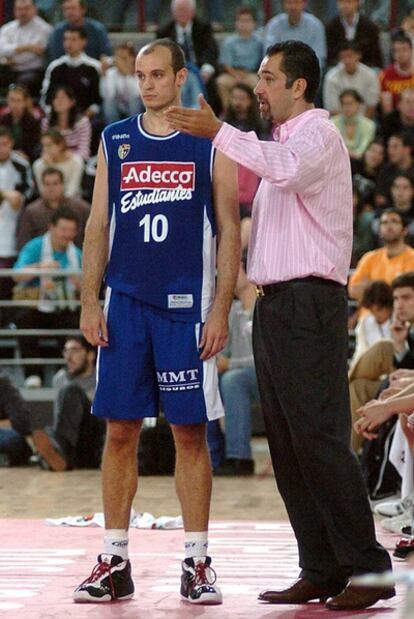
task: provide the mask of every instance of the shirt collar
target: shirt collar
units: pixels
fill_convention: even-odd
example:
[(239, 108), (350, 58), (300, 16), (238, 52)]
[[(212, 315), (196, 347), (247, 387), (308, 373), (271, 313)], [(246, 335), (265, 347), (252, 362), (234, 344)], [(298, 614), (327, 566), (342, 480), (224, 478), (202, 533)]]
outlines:
[(310, 119), (317, 117), (328, 119), (329, 117), (329, 111), (318, 108), (307, 110), (280, 125), (276, 125), (273, 131), (273, 138), (282, 144), (284, 143), (306, 124)]

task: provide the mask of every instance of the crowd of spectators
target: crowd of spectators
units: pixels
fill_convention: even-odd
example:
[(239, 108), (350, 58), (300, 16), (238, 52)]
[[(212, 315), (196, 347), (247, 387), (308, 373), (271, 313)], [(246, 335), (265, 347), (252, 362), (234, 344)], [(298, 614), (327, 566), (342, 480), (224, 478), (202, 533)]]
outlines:
[[(179, 43), (185, 52), (189, 77), (183, 92), (184, 105), (197, 106), (197, 95), (202, 92), (222, 119), (245, 131), (254, 131), (263, 139), (272, 139), (271, 127), (259, 118), (254, 92), (257, 71), (267, 46), (288, 39), (298, 39), (312, 46), (318, 55), (323, 77), (317, 103), (329, 112), (348, 149), (354, 187), (354, 244), (349, 295), (357, 304), (350, 317), (350, 327), (357, 326), (357, 350), (351, 367), (351, 396), (354, 420), (358, 421), (361, 409), (376, 393), (374, 387), (360, 389), (361, 358), (381, 341), (395, 333), (391, 287), (402, 273), (414, 271), (414, 11), (409, 2), (394, 3), (389, 0), (366, 1), (352, 0), (282, 0), (273, 2), (273, 16), (264, 24), (262, 2), (235, 2), (233, 32), (217, 35), (223, 28), (223, 3), (172, 0), (169, 15), (162, 13), (161, 2), (146, 2), (148, 37), (170, 37)], [(79, 281), (76, 276), (48, 275), (48, 269), (79, 269), (84, 228), (89, 212), (97, 148), (103, 126), (142, 111), (134, 69), (137, 36), (130, 33), (114, 45), (94, 3), (83, 0), (42, 1), (14, 0), (13, 13), (0, 29), (0, 268), (15, 268), (14, 278), (0, 278), (0, 300), (33, 300), (34, 306), (12, 309), (0, 306), (0, 326), (76, 328), (79, 312), (73, 302), (78, 299)], [(258, 399), (249, 340), (254, 297), (242, 267), (232, 318), (233, 338), (219, 360), (220, 379), (227, 412), (226, 440), (221, 435), (219, 426), (210, 429), (210, 447), (217, 450), (217, 474), (252, 474), (254, 469), (250, 447), (251, 411)], [(248, 249), (251, 207), (260, 179), (240, 165), (239, 180), (243, 249)], [(121, 30), (130, 1), (115, 2), (110, 18), (115, 30)], [(39, 341), (34, 337), (19, 337), (23, 357), (39, 357)], [(40, 276), (18, 274), (19, 268), (40, 267), (46, 272)], [(242, 392), (247, 402), (242, 425), (236, 413)], [(361, 448), (361, 432), (354, 431), (352, 442), (357, 451)], [(391, 372), (402, 365), (400, 357), (385, 368)], [(61, 8), (62, 20), (56, 23), (52, 18)], [(210, 20), (200, 17), (202, 8)]]

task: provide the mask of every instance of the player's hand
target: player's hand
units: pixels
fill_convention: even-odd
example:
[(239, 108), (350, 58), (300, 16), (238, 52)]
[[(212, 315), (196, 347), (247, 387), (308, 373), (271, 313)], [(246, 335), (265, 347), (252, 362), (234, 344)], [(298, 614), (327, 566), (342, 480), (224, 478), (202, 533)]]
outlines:
[(199, 347), (202, 351), (200, 357), (204, 362), (212, 357), (213, 357), (224, 348), (228, 334), (228, 317), (227, 312), (212, 309), (204, 325), (200, 342)]
[(83, 303), (82, 306), (80, 322), (80, 327), (83, 334), (86, 339), (91, 345), (96, 346), (107, 347), (109, 342), (107, 325), (102, 308), (97, 300), (96, 302)]
[(212, 109), (201, 93), (198, 98), (200, 109), (193, 109), (175, 106), (168, 108), (165, 113), (167, 119), (169, 124), (173, 130), (177, 130), (198, 137), (213, 139), (220, 129), (222, 123), (215, 115)]

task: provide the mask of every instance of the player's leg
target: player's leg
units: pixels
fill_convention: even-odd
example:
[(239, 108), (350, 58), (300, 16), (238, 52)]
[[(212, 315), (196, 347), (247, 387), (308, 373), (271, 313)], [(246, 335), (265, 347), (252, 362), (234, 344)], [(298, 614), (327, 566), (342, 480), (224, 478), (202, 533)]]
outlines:
[(135, 590), (131, 575), (131, 567), (128, 556), (128, 530), (132, 501), (137, 488), (137, 447), (143, 418), (157, 415), (157, 401), (155, 374), (151, 348), (139, 301), (122, 294), (116, 293), (111, 295), (107, 311), (107, 318), (109, 334), (109, 346), (99, 350), (97, 366), (98, 370), (97, 388), (92, 411), (98, 417), (107, 419), (107, 434), (102, 465), (102, 478), (105, 524), (104, 550), (98, 557), (98, 562), (90, 575), (74, 592), (74, 601), (79, 602), (103, 602), (131, 598)]
[(185, 558), (182, 564), (182, 576), (181, 595), (188, 602), (202, 604), (222, 604), (222, 596), (219, 588), (215, 585), (216, 575), (211, 566), (211, 559), (208, 555), (208, 528), (212, 482), (212, 473), (206, 438), (206, 429), (205, 424), (194, 424), (192, 425), (172, 425), (176, 449), (176, 464), (175, 479), (177, 494), (181, 504), (185, 533)]

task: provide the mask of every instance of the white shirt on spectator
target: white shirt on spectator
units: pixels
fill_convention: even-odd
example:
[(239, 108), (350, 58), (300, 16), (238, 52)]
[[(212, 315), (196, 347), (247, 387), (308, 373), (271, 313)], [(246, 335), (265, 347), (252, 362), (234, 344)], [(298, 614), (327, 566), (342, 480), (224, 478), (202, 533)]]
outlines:
[(380, 95), (378, 77), (376, 71), (362, 63), (358, 63), (357, 70), (353, 75), (346, 72), (343, 63), (339, 63), (329, 70), (325, 76), (323, 88), (323, 96), (324, 108), (333, 113), (338, 113), (341, 107), (339, 98), (342, 91), (346, 89), (354, 89), (360, 94), (364, 101), (365, 107), (374, 107), (378, 104)]
[(44, 63), (44, 58), (32, 52), (15, 53), (16, 48), (25, 45), (31, 45), (36, 44), (40, 45), (46, 49), (48, 38), (53, 28), (44, 20), (38, 16), (34, 16), (27, 24), (21, 25), (18, 20), (14, 20), (5, 24), (0, 29), (0, 55), (12, 61), (11, 67), (17, 72), (41, 69)]
[(362, 318), (358, 323), (355, 330), (356, 342), (356, 347), (352, 362), (353, 363), (371, 346), (380, 340), (385, 339), (391, 339), (391, 332), (390, 327), (392, 321), (388, 320), (382, 324), (378, 323), (373, 314), (368, 314)]

